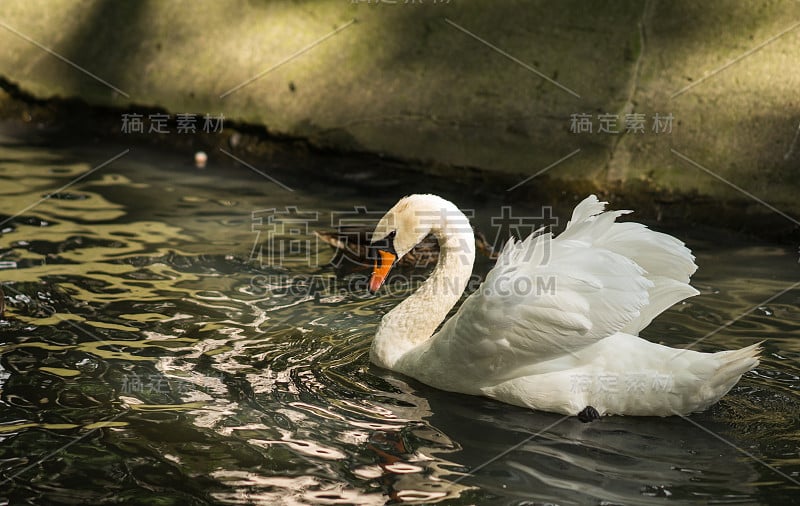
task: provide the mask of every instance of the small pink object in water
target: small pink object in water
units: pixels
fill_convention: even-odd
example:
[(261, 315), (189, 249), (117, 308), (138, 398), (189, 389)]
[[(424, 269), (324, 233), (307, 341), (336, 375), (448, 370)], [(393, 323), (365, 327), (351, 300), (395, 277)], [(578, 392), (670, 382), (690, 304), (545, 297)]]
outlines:
[(199, 151), (195, 153), (195, 164), (197, 168), (205, 168), (207, 161), (208, 157), (206, 153), (202, 151)]

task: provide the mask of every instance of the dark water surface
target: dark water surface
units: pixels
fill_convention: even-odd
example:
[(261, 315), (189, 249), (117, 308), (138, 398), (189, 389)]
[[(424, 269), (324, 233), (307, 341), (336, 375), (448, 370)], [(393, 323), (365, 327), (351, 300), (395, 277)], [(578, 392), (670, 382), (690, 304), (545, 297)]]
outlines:
[[(459, 504), (800, 504), (799, 288), (800, 270), (796, 251), (714, 230), (671, 230), (695, 250), (700, 268), (693, 281), (703, 294), (670, 310), (645, 331), (648, 338), (681, 347), (714, 332), (695, 346), (704, 351), (735, 348), (765, 339), (763, 363), (714, 408), (688, 418), (606, 418), (592, 424), (436, 390), (369, 365), (367, 349), (379, 318), (409, 292), (409, 286), (396, 282), (391, 293), (368, 297), (359, 274), (336, 278), (328, 267), (331, 249), (315, 242), (312, 231), (357, 216), (354, 205), (380, 214), (401, 195), (427, 187), (423, 180), (405, 187), (377, 172), (350, 173), (339, 185), (303, 176), (303, 161), (292, 167), (259, 167), (296, 191), (291, 192), (213, 152), (208, 169), (198, 171), (177, 155), (139, 147), (38, 204), (33, 204), (124, 150), (126, 146), (46, 148), (0, 136), (0, 283), (5, 293), (6, 315), (0, 322), (0, 504), (381, 504), (392, 502)], [(503, 202), (450, 193), (438, 183), (432, 190), (476, 208), (476, 223), (491, 238), (494, 232), (490, 217), (502, 215)], [(514, 213), (536, 213), (537, 206), (514, 205)]]

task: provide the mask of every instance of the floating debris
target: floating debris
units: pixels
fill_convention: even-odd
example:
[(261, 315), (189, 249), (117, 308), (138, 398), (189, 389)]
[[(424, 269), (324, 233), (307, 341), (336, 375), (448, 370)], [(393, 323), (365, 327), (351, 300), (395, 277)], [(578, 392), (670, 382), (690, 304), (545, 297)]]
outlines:
[(63, 200), (85, 200), (90, 197), (87, 195), (69, 192), (54, 192), (56, 193), (44, 194), (43, 193), (42, 198), (48, 199)]
[(202, 151), (199, 151), (195, 153), (194, 159), (196, 167), (201, 169), (206, 167), (206, 162), (207, 164), (208, 157), (206, 153)]
[[(315, 235), (322, 241), (334, 248), (336, 252), (330, 263), (342, 275), (353, 272), (370, 269), (374, 261), (370, 256), (368, 235), (372, 231), (363, 226), (340, 226), (337, 231), (314, 231)], [(399, 264), (404, 267), (423, 268), (433, 265), (438, 261), (439, 253), (439, 246), (435, 237), (431, 233), (426, 238), (400, 259)], [(475, 231), (476, 251), (492, 259), (496, 259), (496, 253), (483, 234)]]

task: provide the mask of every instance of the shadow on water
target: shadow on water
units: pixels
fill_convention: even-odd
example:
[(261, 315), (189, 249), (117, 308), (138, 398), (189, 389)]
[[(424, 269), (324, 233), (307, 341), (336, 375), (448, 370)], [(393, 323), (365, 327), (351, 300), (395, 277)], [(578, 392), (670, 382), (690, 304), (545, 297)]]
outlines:
[[(0, 230), (0, 275), (6, 308), (0, 327), (0, 503), (31, 504), (154, 502), (160, 504), (383, 504), (387, 502), (479, 504), (656, 504), (667, 498), (685, 503), (789, 503), (797, 492), (798, 382), (797, 289), (759, 306), (800, 277), (794, 252), (773, 245), (748, 242), (713, 231), (675, 231), (698, 253), (700, 296), (670, 310), (647, 330), (649, 338), (680, 347), (737, 317), (738, 321), (696, 345), (703, 350), (731, 348), (767, 338), (763, 363), (713, 409), (689, 419), (609, 418), (590, 424), (436, 390), (369, 365), (368, 349), (377, 321), (413, 288), (400, 285), (394, 293), (375, 297), (356, 289), (359, 273), (341, 280), (323, 265), (333, 256), (326, 246), (313, 244), (313, 228), (330, 228), (335, 212), (352, 212), (355, 205), (382, 212), (398, 195), (364, 193), (353, 187), (309, 182), (306, 189), (288, 193), (246, 171), (195, 171), (174, 156), (143, 149), (16, 215), (91, 167), (97, 151), (78, 147), (53, 152), (8, 141), (0, 144)], [(297, 246), (276, 267), (266, 260), (283, 251), (265, 239), (262, 217), (267, 209), (287, 210), (287, 206), (318, 213), (308, 228), (290, 236)], [(484, 227), (503, 202), (470, 202)], [(273, 175), (292, 184), (292, 167)]]

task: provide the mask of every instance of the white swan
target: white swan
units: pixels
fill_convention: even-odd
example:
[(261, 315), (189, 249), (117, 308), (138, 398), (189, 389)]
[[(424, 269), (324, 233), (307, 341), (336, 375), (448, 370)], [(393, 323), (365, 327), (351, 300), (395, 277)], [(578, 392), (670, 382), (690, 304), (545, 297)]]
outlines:
[(374, 364), (405, 374), (439, 389), (488, 397), (519, 406), (581, 417), (585, 421), (604, 415), (666, 416), (703, 410), (724, 396), (744, 373), (758, 366), (758, 343), (738, 350), (709, 353), (674, 349), (641, 339), (636, 335), (666, 308), (699, 292), (687, 283), (696, 269), (693, 256), (680, 240), (636, 223), (617, 223), (616, 218), (630, 211), (604, 211), (605, 204), (592, 195), (575, 207), (571, 220), (559, 237), (540, 231), (521, 241), (509, 240), (481, 287), (466, 299), (457, 312), (434, 334), (437, 328), (460, 297), (471, 274), (475, 254), (473, 232), (467, 218), (453, 203), (434, 195), (411, 195), (400, 200), (379, 222), (372, 236), (376, 260), (369, 287), (372, 292), (378, 291), (395, 261), (431, 232), (439, 239), (440, 258), (430, 277), (415, 292), (382, 318), (369, 354)]

